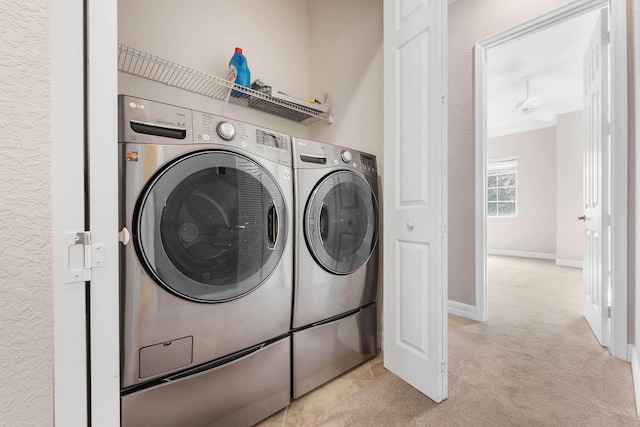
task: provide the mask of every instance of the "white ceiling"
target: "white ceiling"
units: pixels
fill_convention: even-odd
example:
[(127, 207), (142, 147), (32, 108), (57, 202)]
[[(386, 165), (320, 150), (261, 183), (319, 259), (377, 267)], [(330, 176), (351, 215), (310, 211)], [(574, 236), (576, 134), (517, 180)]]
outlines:
[[(526, 131), (555, 125), (557, 114), (583, 109), (582, 90), (582, 68), (583, 56), (595, 25), (598, 11), (594, 11), (531, 35), (488, 50), (487, 55), (487, 98), (488, 136), (492, 137)], [(541, 107), (530, 113), (526, 114), (516, 109), (516, 104), (526, 98), (526, 76), (530, 76), (529, 97), (540, 97)]]

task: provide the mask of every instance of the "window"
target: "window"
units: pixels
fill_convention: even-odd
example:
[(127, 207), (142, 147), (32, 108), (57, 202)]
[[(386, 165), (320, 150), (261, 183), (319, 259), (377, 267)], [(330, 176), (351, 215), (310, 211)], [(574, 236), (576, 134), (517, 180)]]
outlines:
[(517, 174), (517, 157), (507, 157), (509, 158), (492, 159), (488, 161), (487, 176), (487, 212), (488, 216), (499, 217), (516, 216)]

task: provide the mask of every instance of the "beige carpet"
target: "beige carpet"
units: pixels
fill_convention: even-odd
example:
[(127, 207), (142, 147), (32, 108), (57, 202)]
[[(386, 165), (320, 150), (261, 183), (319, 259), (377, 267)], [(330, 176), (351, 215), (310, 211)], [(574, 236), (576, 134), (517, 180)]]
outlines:
[(320, 426), (638, 426), (630, 364), (616, 359), (598, 344), (582, 315), (581, 270), (557, 266), (551, 261), (498, 257), (489, 259), (489, 323), (479, 323), (449, 315), (449, 399), (439, 405), (434, 403), (388, 371), (323, 414), (314, 424)]

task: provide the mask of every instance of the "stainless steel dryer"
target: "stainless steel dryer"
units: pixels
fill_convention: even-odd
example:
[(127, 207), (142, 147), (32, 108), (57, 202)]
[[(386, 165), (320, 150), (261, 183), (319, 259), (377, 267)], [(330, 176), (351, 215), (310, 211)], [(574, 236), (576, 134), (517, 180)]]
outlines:
[(131, 240), (123, 249), (121, 270), (122, 380), (122, 425), (172, 426), (177, 425), (251, 425), (288, 405), (290, 393), (290, 328), (292, 290), (293, 242), (290, 230), (293, 195), (290, 138), (285, 135), (203, 112), (121, 95), (120, 101), (121, 223), (130, 232)]
[(378, 279), (378, 229), (379, 219), (376, 156), (354, 150), (315, 141), (293, 138), (294, 174), (296, 201), (295, 228), (296, 236), (293, 322), (293, 396), (298, 397), (376, 354), (377, 350), (377, 314), (375, 305)]

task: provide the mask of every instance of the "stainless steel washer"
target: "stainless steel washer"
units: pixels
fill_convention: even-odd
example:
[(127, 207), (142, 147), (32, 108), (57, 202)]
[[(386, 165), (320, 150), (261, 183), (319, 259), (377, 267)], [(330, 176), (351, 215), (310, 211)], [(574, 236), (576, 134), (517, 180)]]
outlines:
[(296, 201), (295, 230), (296, 236), (293, 322), (293, 396), (298, 397), (377, 353), (377, 325), (375, 304), (378, 278), (378, 234), (379, 218), (376, 156), (344, 147), (293, 137), (294, 172)]
[[(214, 389), (228, 390), (241, 419), (256, 422), (288, 404), (289, 375), (267, 384), (263, 371), (288, 372), (289, 364), (288, 334), (291, 316), (293, 254), (291, 224), (293, 193), (290, 138), (280, 133), (198, 111), (126, 96), (120, 96), (121, 223), (131, 233), (131, 241), (123, 248), (121, 281), (123, 425), (141, 422), (140, 411), (148, 411), (151, 395), (174, 401), (174, 407), (153, 406), (153, 411), (174, 411), (183, 399), (188, 399), (190, 408), (203, 406), (202, 421), (190, 419), (191, 425), (213, 425), (216, 419), (233, 420), (224, 407), (214, 410)], [(234, 384), (234, 376), (224, 375), (226, 383), (203, 380), (203, 374), (209, 369), (218, 372), (242, 359), (252, 358), (253, 352), (268, 364), (242, 363), (252, 368), (237, 379), (244, 383), (251, 377), (254, 383)], [(207, 392), (196, 396), (183, 391), (197, 382), (199, 389)], [(171, 419), (155, 413), (153, 420)], [(256, 396), (254, 390), (262, 390), (265, 396)], [(204, 378), (221, 378), (220, 373)]]

